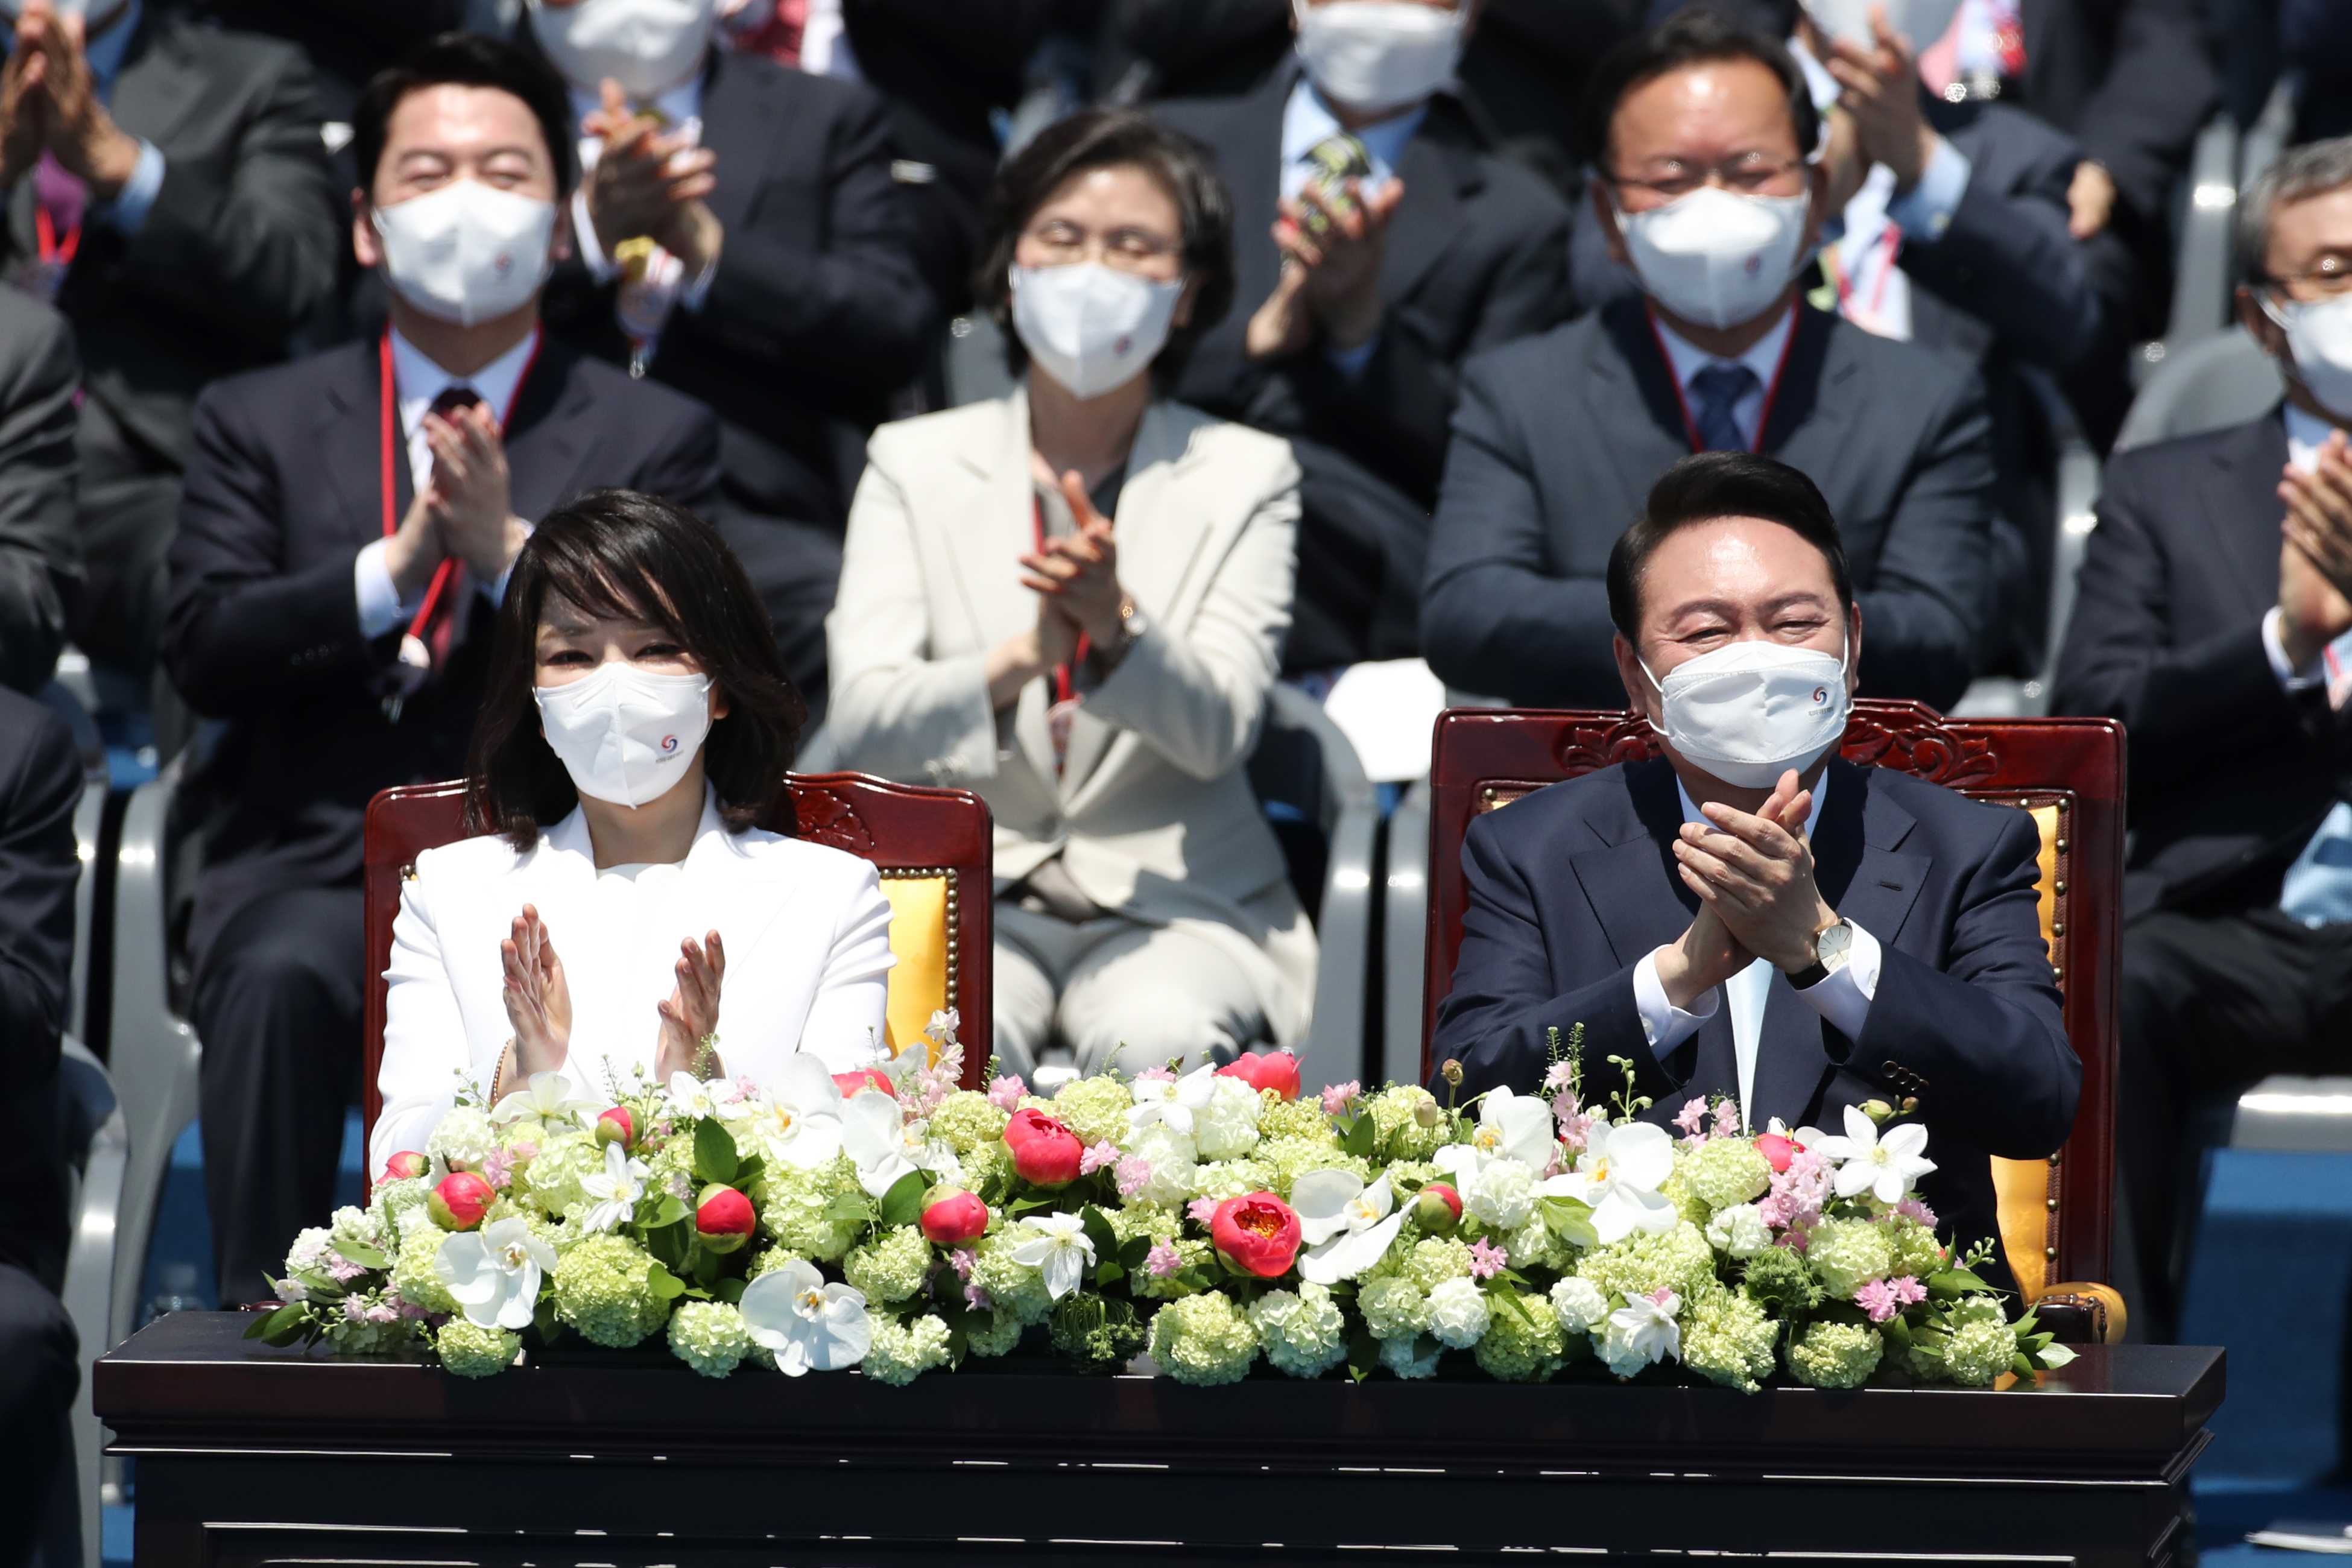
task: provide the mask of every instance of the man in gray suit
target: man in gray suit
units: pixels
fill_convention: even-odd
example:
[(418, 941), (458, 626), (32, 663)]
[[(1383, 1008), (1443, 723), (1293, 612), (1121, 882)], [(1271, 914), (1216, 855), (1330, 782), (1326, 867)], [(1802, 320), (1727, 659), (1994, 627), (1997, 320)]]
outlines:
[(55, 310), (17, 291), (0, 288), (0, 684), (31, 695), (47, 684), (82, 587), (82, 557), (75, 525), (78, 363), (70, 331)]
[(1479, 356), (1465, 370), (1424, 582), (1422, 626), (1430, 664), (1451, 685), (1533, 705), (1616, 707), (1622, 700), (1602, 581), (1608, 553), (1657, 476), (1689, 450), (1759, 450), (1803, 470), (1824, 493), (1841, 527), (1869, 636), (1860, 675), (1867, 691), (1949, 706), (1977, 670), (1989, 601), (1991, 523), (1997, 509), (1990, 419), (1978, 376), (1947, 355), (1869, 335), (1800, 299), (1828, 194), (1825, 171), (1809, 160), (1820, 121), (1799, 68), (1783, 46), (1715, 12), (1684, 12), (1619, 48), (1601, 68), (1593, 86), (1606, 147), (1592, 196), (1616, 258), (1631, 266), (1643, 291), (1547, 334)]

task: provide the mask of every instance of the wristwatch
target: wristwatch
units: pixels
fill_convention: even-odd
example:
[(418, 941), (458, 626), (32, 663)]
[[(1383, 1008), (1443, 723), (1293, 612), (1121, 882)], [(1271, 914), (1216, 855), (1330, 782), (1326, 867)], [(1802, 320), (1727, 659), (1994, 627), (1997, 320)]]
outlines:
[(1789, 973), (1789, 980), (1793, 988), (1801, 991), (1817, 984), (1845, 965), (1849, 959), (1853, 931), (1852, 922), (1841, 918), (1816, 933), (1813, 939), (1813, 962), (1805, 968)]

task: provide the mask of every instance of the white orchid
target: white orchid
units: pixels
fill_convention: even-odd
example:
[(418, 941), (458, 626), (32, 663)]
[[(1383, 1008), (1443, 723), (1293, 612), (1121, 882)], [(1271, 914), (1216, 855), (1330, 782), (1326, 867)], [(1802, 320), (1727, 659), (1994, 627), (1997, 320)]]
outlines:
[(1138, 1080), (1132, 1087), (1138, 1102), (1129, 1112), (1131, 1136), (1156, 1123), (1189, 1138), (1194, 1133), (1196, 1114), (1207, 1108), (1215, 1092), (1217, 1081), (1213, 1063), (1184, 1075), (1171, 1083), (1162, 1080)]
[(1921, 1155), (1927, 1140), (1927, 1130), (1918, 1122), (1905, 1122), (1887, 1131), (1882, 1139), (1877, 1124), (1861, 1110), (1850, 1104), (1843, 1109), (1845, 1136), (1820, 1136), (1809, 1146), (1826, 1158), (1840, 1162), (1832, 1182), (1837, 1197), (1847, 1200), (1867, 1191), (1884, 1204), (1897, 1204), (1909, 1193), (1918, 1178), (1938, 1168)]
[(1437, 1150), (1433, 1163), (1464, 1183), (1473, 1180), (1487, 1161), (1498, 1158), (1511, 1159), (1528, 1166), (1532, 1174), (1540, 1175), (1553, 1162), (1558, 1151), (1554, 1116), (1548, 1103), (1538, 1097), (1515, 1095), (1507, 1087), (1497, 1086), (1481, 1100), (1480, 1116), (1468, 1143), (1449, 1144)]
[(535, 1120), (552, 1126), (572, 1121), (583, 1127), (593, 1127), (594, 1115), (603, 1108), (597, 1101), (578, 1095), (568, 1077), (561, 1071), (532, 1073), (524, 1088), (510, 1092), (498, 1101), (488, 1118), (494, 1124), (503, 1126), (523, 1119)]
[(829, 1163), (842, 1151), (844, 1099), (821, 1059), (809, 1053), (797, 1053), (789, 1058), (767, 1087), (751, 1115), (751, 1125), (761, 1137), (770, 1153), (796, 1169), (809, 1170)]
[(441, 1244), (435, 1258), (434, 1270), (469, 1321), (480, 1326), (519, 1331), (530, 1325), (542, 1278), (556, 1268), (558, 1259), (554, 1247), (533, 1233), (527, 1222), (519, 1216), (495, 1221), (479, 1231), (455, 1235)]
[(612, 1231), (631, 1218), (650, 1172), (646, 1163), (629, 1157), (618, 1142), (605, 1144), (604, 1171), (590, 1173), (581, 1178), (581, 1189), (597, 1201), (582, 1221), (590, 1231)]
[(797, 1377), (811, 1370), (834, 1371), (857, 1364), (870, 1348), (873, 1332), (863, 1293), (845, 1284), (828, 1284), (813, 1265), (796, 1258), (768, 1272), (746, 1287), (737, 1308), (751, 1340), (773, 1352), (779, 1372)]
[(1681, 1217), (1675, 1205), (1657, 1190), (1674, 1170), (1673, 1139), (1664, 1130), (1649, 1122), (1594, 1127), (1573, 1171), (1544, 1182), (1543, 1194), (1583, 1201), (1591, 1209), (1591, 1224), (1601, 1246), (1613, 1244), (1638, 1229), (1654, 1232), (1670, 1231)]
[(1680, 1331), (1676, 1318), (1681, 1300), (1670, 1289), (1662, 1289), (1654, 1294), (1628, 1297), (1626, 1306), (1611, 1313), (1602, 1327), (1600, 1352), (1610, 1370), (1620, 1376), (1629, 1376), (1643, 1366), (1680, 1355)]
[(1051, 1299), (1058, 1300), (1079, 1287), (1086, 1268), (1096, 1261), (1094, 1244), (1086, 1234), (1081, 1215), (1055, 1212), (1049, 1215), (1023, 1216), (1021, 1226), (1035, 1234), (1013, 1246), (1009, 1256), (1014, 1263), (1041, 1269)]
[(1404, 1213), (1395, 1209), (1393, 1195), (1385, 1173), (1368, 1187), (1351, 1172), (1335, 1169), (1309, 1172), (1298, 1177), (1292, 1187), (1292, 1206), (1299, 1216), (1302, 1238), (1308, 1249), (1297, 1260), (1302, 1279), (1327, 1286), (1354, 1278), (1384, 1256), (1404, 1223)]
[(844, 1103), (841, 1113), (842, 1147), (856, 1164), (861, 1186), (871, 1197), (883, 1198), (901, 1178), (918, 1170), (928, 1154), (927, 1129), (923, 1123), (908, 1121), (897, 1099), (877, 1091), (856, 1094)]
[(675, 1114), (687, 1119), (740, 1120), (751, 1114), (754, 1108), (739, 1094), (731, 1079), (698, 1080), (692, 1074), (682, 1070), (673, 1072), (667, 1086), (667, 1097)]

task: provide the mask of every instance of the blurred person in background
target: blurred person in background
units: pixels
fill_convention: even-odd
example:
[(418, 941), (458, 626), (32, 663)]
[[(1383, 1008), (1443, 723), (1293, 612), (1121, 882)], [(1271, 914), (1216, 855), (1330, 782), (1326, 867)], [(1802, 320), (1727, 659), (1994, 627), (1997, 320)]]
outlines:
[(2251, 186), (2240, 208), (2238, 317), (2286, 374), (2284, 404), (2243, 425), (2130, 449), (2109, 463), (2053, 692), (2053, 712), (2113, 716), (2128, 729), (2130, 791), (2120, 1013), (2118, 1164), (2144, 1296), (2134, 1315), (2158, 1342), (2171, 1337), (2189, 1248), (2201, 1151), (2200, 1100), (2238, 1090), (2270, 1073), (2345, 1074), (2352, 1059), (2352, 137), (2293, 148)]
[(1658, 476), (1690, 451), (1748, 450), (1801, 469), (1830, 500), (1871, 631), (1859, 673), (1865, 691), (1948, 706), (1965, 689), (1981, 657), (1996, 505), (1990, 418), (1975, 373), (1944, 355), (1868, 333), (1805, 301), (1806, 265), (1829, 205), (1829, 171), (1812, 158), (1820, 121), (1800, 68), (1780, 42), (1710, 8), (1683, 12), (1623, 46), (1602, 65), (1592, 99), (1608, 150), (1590, 197), (1618, 263), (1631, 268), (1643, 291), (1542, 336), (1483, 355), (1466, 369), (1429, 558), (1422, 625), (1431, 667), (1451, 685), (1533, 706), (1612, 708), (1622, 698), (1602, 578), (1611, 546)]
[(1538, 178), (1495, 155), (1451, 87), (1465, 41), (1477, 20), (1479, 0), (1314, 0), (1297, 8), (1297, 58), (1244, 98), (1159, 103), (1154, 116), (1206, 145), (1234, 200), (1236, 310), (1204, 332), (1174, 392), (1185, 404), (1289, 439), (1301, 468), (1298, 602), (1284, 668), (1291, 674), (1325, 673), (1360, 660), (1410, 658), (1421, 652), (1417, 595), (1461, 364), (1468, 355), (1548, 329), (1566, 314), (1567, 208)]
[(590, 488), (625, 487), (705, 510), (718, 499), (719, 426), (701, 405), (579, 353), (540, 325), (543, 279), (571, 245), (565, 208), (573, 183), (572, 116), (561, 79), (532, 52), (478, 35), (446, 35), (373, 80), (355, 111), (353, 145), (371, 183), (352, 194), (352, 240), (362, 263), (383, 270), (393, 305), (383, 337), (216, 384), (200, 400), (162, 652), (168, 673), (195, 711), (228, 721), (188, 807), (205, 829), (193, 918), (194, 1022), (204, 1045), (201, 1103), (205, 1168), (223, 1302), (261, 1299), (290, 1231), (331, 1199), (343, 1107), (356, 1084), (364, 974), (361, 872), (364, 809), (382, 788), (461, 775), (505, 576), (537, 518)]
[(1311, 1005), (1318, 948), (1245, 773), (1289, 625), (1299, 474), (1285, 443), (1170, 400), (1185, 355), (1233, 302), (1232, 205), (1199, 147), (1132, 110), (1087, 110), (1046, 129), (1005, 168), (992, 203), (975, 289), (1004, 331), (1019, 386), (1008, 396), (883, 427), (853, 508), (839, 601), (829, 624), (835, 683), (832, 731), (844, 765), (903, 779), (972, 789), (988, 801), (995, 819), (995, 1025), (998, 1050), (1013, 1070), (1101, 1068), (1122, 1041), (1141, 1062), (1299, 1040)]
[(31, 695), (48, 684), (82, 589), (82, 550), (75, 524), (77, 403), (80, 377), (70, 329), (54, 310), (16, 290), (0, 289), (0, 684)]
[(569, 205), (575, 257), (557, 268), (545, 304), (549, 328), (578, 347), (699, 399), (720, 416), (726, 506), (715, 519), (763, 597), (786, 666), (817, 721), (826, 694), (824, 626), (839, 571), (840, 536), (867, 437), (887, 412), (889, 394), (910, 382), (941, 323), (918, 268), (909, 199), (892, 175), (887, 110), (869, 89), (713, 47), (718, 0), (530, 0), (529, 33), (564, 79), (578, 126), (581, 180)]
[(191, 407), (205, 382), (286, 357), (290, 334), (333, 289), (341, 239), (312, 72), (299, 49), (278, 41), (198, 26), (161, 0), (104, 0), (59, 7), (46, 0), (0, 0), (9, 22), (7, 63), (0, 70), (0, 182), (12, 191), (0, 268), (16, 286), (56, 305), (73, 326), (85, 380), (79, 426), (79, 522), (87, 577), (73, 638), (93, 657), (142, 679), (152, 666), (183, 472), (191, 458)]

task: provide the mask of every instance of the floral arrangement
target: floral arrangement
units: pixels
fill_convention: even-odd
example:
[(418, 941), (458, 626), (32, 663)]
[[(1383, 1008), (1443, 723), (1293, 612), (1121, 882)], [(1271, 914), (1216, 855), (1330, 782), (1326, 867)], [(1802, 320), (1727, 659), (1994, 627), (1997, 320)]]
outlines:
[(612, 1348), (659, 1341), (698, 1373), (722, 1377), (747, 1362), (792, 1375), (856, 1367), (886, 1384), (1044, 1343), (1081, 1372), (1143, 1364), (1189, 1384), (1223, 1384), (1264, 1363), (1283, 1375), (1421, 1378), (1471, 1367), (1505, 1382), (1685, 1371), (1748, 1392), (1779, 1372), (1815, 1388), (1849, 1388), (1876, 1376), (1981, 1386), (2072, 1360), (2030, 1317), (2012, 1322), (1977, 1269), (1991, 1247), (1956, 1252), (1912, 1189), (1927, 1171), (1926, 1129), (1882, 1103), (1845, 1111), (1843, 1132), (1742, 1129), (1736, 1104), (1689, 1105), (1670, 1130), (1637, 1119), (1650, 1103), (1625, 1090), (1589, 1102), (1577, 1029), (1534, 1093), (1498, 1089), (1457, 1106), (1417, 1086), (1343, 1084), (1306, 1098), (1287, 1053), (1074, 1079), (1045, 1097), (1011, 1075), (965, 1091), (952, 1013), (891, 1068), (835, 1077), (803, 1057), (764, 1089), (746, 1080), (613, 1084), (610, 1104), (583, 1100), (555, 1073), (488, 1108), (463, 1094), (421, 1150), (394, 1156), (369, 1202), (297, 1238), (257, 1338), (378, 1353), (423, 1339), (452, 1373), (484, 1377), (570, 1337)]

